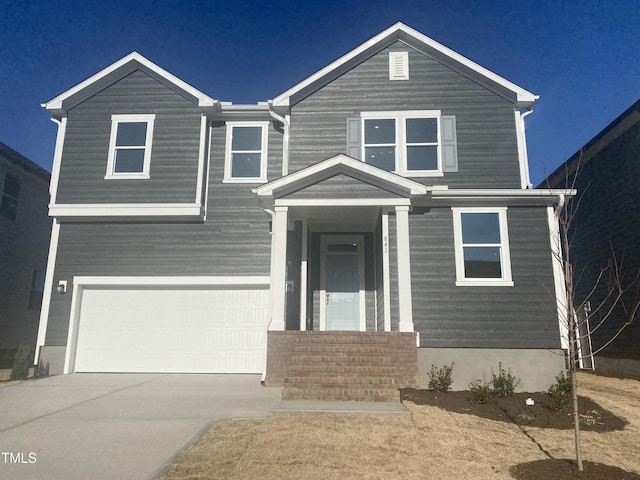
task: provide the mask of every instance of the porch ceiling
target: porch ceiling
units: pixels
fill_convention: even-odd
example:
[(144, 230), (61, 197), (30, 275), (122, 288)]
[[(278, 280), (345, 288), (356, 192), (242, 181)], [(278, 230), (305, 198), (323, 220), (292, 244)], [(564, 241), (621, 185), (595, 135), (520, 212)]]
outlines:
[(372, 206), (334, 207), (290, 207), (289, 212), (290, 220), (306, 220), (309, 228), (312, 231), (349, 232), (358, 232), (373, 231), (378, 221), (380, 213), (380, 208)]

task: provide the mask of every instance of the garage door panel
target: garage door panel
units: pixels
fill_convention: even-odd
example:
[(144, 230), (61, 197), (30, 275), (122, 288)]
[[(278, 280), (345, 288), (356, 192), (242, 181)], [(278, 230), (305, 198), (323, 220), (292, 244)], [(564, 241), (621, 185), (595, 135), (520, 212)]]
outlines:
[(75, 366), (76, 372), (178, 372), (209, 373), (261, 373), (264, 369), (269, 298), (268, 289), (170, 289), (124, 289), (88, 288), (83, 291), (79, 320)]

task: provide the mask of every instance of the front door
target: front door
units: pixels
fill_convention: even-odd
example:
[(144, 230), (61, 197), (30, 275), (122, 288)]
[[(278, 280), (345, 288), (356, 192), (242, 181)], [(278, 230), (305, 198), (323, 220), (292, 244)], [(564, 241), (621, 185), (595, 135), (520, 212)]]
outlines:
[(321, 330), (364, 330), (364, 292), (363, 237), (351, 235), (322, 236), (322, 248), (323, 252), (322, 265), (322, 283), (320, 303), (321, 315)]

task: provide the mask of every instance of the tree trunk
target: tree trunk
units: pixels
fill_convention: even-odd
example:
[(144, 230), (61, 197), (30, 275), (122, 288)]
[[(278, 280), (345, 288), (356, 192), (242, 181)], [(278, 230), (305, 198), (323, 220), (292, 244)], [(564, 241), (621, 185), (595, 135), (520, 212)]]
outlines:
[(581, 473), (583, 471), (583, 467), (581, 451), (580, 428), (578, 412), (578, 398), (577, 394), (576, 371), (575, 359), (572, 358), (570, 371), (572, 391), (573, 403), (574, 429), (575, 437), (576, 457), (578, 469)]

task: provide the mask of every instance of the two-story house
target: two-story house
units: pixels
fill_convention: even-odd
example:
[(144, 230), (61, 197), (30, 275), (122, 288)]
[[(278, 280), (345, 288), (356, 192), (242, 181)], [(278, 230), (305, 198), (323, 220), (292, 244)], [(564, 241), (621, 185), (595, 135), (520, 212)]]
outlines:
[[(562, 192), (532, 190), (529, 180), (524, 121), (538, 97), (399, 22), (268, 102), (240, 106), (210, 98), (135, 52), (46, 103), (45, 107), (59, 124), (50, 215), (55, 218), (39, 338), (39, 362), (54, 372), (263, 372), (270, 386), (330, 369), (333, 384), (347, 384), (335, 362), (315, 345), (333, 342), (329, 350), (363, 361), (348, 372), (361, 379), (368, 368), (387, 373), (391, 387), (416, 384), (424, 384), (431, 364), (455, 363), (454, 388), (465, 388), (471, 380), (488, 376), (500, 361), (523, 378), (523, 388), (544, 388), (564, 366), (557, 306), (561, 273), (551, 251), (557, 225), (553, 210)], [(410, 365), (388, 373), (402, 342)], [(374, 358), (361, 359), (364, 351), (373, 352)]]
[(28, 346), (33, 354), (36, 341), (45, 280), (45, 271), (51, 227), (51, 220), (47, 214), (50, 174), (45, 170), (5, 144), (0, 142), (0, 368), (11, 368), (16, 351), (21, 345)]

